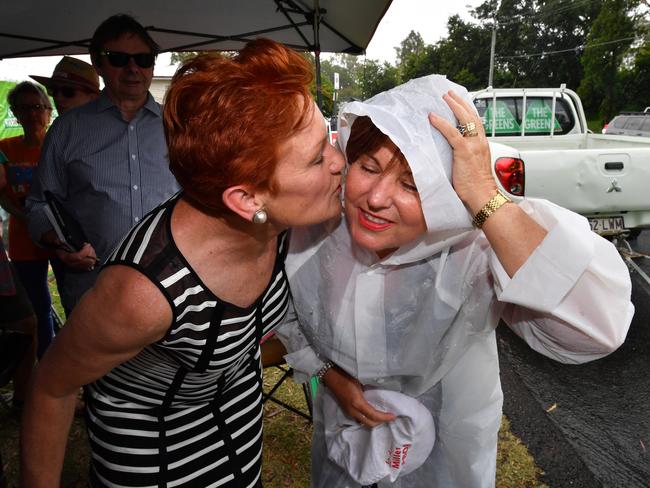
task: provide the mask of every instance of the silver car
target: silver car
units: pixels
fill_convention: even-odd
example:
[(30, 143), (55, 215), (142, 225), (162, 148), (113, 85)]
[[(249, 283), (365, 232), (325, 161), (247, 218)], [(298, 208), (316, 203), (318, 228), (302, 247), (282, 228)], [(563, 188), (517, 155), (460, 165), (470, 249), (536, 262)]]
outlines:
[(623, 112), (617, 116), (608, 124), (604, 127), (602, 132), (605, 134), (610, 134), (636, 136), (650, 137), (650, 107), (646, 107), (644, 112)]

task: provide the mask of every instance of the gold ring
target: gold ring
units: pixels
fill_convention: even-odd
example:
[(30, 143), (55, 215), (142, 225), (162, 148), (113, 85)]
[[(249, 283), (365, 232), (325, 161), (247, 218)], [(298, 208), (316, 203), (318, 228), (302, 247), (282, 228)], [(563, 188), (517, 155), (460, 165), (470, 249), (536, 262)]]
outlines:
[(478, 132), (476, 130), (476, 125), (474, 122), (470, 121), (469, 123), (463, 124), (458, 125), (457, 128), (462, 136), (470, 135), (470, 136), (474, 135), (478, 135)]

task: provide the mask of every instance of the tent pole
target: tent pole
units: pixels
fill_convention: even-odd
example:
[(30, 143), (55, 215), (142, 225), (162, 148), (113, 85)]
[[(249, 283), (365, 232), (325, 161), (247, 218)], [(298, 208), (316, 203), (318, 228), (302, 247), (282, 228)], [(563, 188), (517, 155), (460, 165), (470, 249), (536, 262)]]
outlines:
[(314, 0), (314, 11), (313, 20), (314, 42), (315, 65), (316, 77), (316, 85), (317, 105), (322, 112), (322, 83), (321, 76), (320, 53), (320, 38), (319, 34), (320, 18), (320, 13), (319, 0)]

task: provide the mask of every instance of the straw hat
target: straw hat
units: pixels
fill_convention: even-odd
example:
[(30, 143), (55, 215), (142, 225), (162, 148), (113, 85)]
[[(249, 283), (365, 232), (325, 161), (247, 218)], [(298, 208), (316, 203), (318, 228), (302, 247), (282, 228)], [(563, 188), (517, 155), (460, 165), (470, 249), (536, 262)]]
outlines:
[(94, 93), (99, 93), (99, 78), (94, 68), (89, 64), (81, 60), (67, 56), (64, 56), (54, 69), (52, 77), (47, 77), (32, 75), (29, 76), (36, 81), (47, 87), (51, 85), (60, 84), (70, 85), (81, 88)]

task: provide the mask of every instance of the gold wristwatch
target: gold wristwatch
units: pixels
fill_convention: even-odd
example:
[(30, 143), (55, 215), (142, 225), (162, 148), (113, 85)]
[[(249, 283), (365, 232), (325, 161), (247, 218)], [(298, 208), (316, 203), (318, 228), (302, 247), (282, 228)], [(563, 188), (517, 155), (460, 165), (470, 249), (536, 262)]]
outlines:
[(498, 189), (497, 190), (497, 194), (484, 205), (481, 209), (474, 217), (472, 222), (474, 226), (480, 229), (488, 218), (498, 209), (503, 205), (512, 201), (511, 199)]

